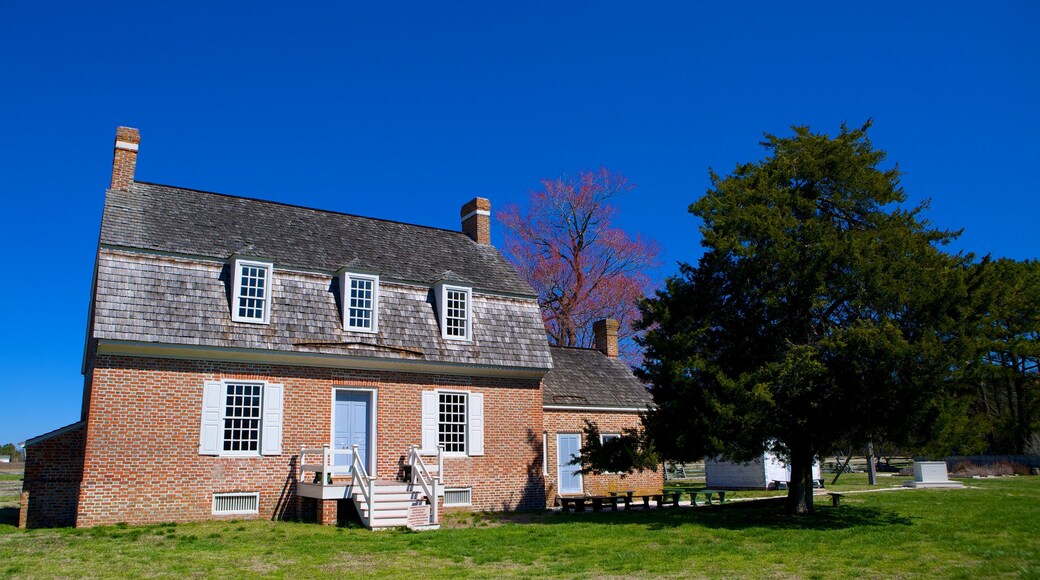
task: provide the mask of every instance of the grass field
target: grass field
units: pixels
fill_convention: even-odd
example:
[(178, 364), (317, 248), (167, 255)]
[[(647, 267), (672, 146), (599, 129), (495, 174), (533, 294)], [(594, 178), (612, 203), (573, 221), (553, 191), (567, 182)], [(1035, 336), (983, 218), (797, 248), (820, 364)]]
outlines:
[[(26, 577), (227, 576), (295, 576), (312, 575), (405, 577), (634, 577), (988, 577), (1004, 575), (1040, 577), (1040, 477), (967, 480), (968, 489), (892, 491), (850, 494), (840, 508), (831, 508), (822, 497), (814, 517), (785, 517), (777, 500), (734, 502), (723, 506), (589, 514), (484, 514), (451, 516), (443, 530), (432, 532), (389, 531), (376, 533), (363, 529), (262, 521), (18, 531), (5, 516), (0, 524), (0, 576)], [(850, 474), (835, 488), (852, 491), (865, 486), (861, 475)]]

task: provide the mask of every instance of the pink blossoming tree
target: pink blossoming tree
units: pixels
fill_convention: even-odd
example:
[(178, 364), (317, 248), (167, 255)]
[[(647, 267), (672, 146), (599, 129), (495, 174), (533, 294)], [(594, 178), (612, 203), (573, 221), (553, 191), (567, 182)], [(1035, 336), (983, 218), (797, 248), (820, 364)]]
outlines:
[(541, 181), (541, 189), (531, 192), (529, 204), (525, 211), (515, 205), (507, 206), (496, 215), (505, 228), (505, 254), (538, 293), (545, 328), (551, 343), (560, 346), (593, 347), (592, 323), (597, 319), (612, 318), (618, 321), (621, 356), (634, 363), (638, 358), (638, 349), (632, 340), (634, 333), (633, 325), (639, 315), (637, 305), (649, 289), (651, 281), (648, 271), (656, 265), (660, 249), (658, 243), (637, 234), (633, 236), (612, 225), (617, 210), (610, 200), (635, 188), (623, 175), (602, 168), (597, 171), (583, 172), (577, 177)]

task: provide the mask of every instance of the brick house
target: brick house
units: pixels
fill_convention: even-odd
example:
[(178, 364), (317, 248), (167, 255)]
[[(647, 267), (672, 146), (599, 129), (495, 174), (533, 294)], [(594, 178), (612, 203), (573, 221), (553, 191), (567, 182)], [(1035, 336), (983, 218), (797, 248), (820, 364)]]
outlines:
[[(490, 243), (490, 202), (479, 197), (462, 206), (461, 232), (457, 232), (134, 180), (140, 135), (136, 129), (117, 129), (111, 185), (106, 194), (88, 318), (81, 421), (27, 441), (22, 516), (28, 526), (146, 523), (222, 518), (303, 518), (331, 524), (353, 512), (371, 527), (435, 527), (442, 509), (505, 510), (543, 508), (560, 493), (598, 492), (619, 484), (617, 475), (578, 477), (558, 457), (572, 455), (584, 416), (599, 422), (605, 434), (636, 424), (650, 397), (617, 356), (616, 323), (597, 324), (598, 351), (548, 347), (534, 291)], [(661, 474), (631, 475), (626, 487), (661, 488)]]

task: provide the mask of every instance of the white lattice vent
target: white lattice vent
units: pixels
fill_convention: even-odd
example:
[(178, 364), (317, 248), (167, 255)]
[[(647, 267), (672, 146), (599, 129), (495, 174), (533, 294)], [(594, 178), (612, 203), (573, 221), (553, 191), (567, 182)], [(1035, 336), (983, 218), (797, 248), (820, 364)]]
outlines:
[(250, 493), (228, 493), (214, 494), (212, 514), (219, 515), (254, 514), (258, 513), (259, 503), (259, 492), (252, 492)]
[(444, 500), (443, 504), (445, 507), (472, 506), (472, 488), (448, 488), (444, 490)]

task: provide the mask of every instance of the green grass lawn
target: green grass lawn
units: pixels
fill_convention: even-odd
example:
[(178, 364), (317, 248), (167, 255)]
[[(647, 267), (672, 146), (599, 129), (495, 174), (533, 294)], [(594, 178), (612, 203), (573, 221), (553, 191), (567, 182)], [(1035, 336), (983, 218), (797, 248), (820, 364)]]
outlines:
[[(1040, 476), (967, 481), (968, 490), (913, 490), (850, 494), (839, 508), (830, 508), (823, 496), (813, 517), (783, 516), (778, 500), (728, 503), (723, 506), (612, 513), (560, 514), (484, 514), (454, 516), (442, 531), (418, 533), (403, 531), (373, 532), (363, 529), (265, 521), (21, 531), (0, 523), (0, 576), (29, 577), (74, 576), (331, 576), (442, 577), (696, 577), (985, 577), (1008, 575), (1040, 577)], [(842, 477), (849, 489), (863, 487), (856, 477)]]

